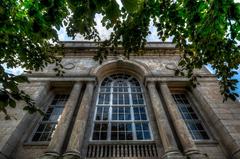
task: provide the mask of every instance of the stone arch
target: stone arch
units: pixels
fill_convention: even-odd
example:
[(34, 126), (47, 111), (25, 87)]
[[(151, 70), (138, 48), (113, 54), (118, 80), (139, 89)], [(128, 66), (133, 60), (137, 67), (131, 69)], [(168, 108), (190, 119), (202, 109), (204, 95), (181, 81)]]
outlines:
[(113, 60), (107, 61), (100, 65), (94, 68), (90, 71), (90, 75), (95, 76), (97, 77), (98, 81), (101, 81), (106, 77), (112, 74), (117, 73), (127, 73), (127, 74), (135, 76), (139, 81), (139, 82), (143, 82), (144, 81), (144, 77), (147, 76), (151, 75), (151, 72), (145, 64), (139, 63), (135, 61), (130, 60), (116, 59), (118, 60)]

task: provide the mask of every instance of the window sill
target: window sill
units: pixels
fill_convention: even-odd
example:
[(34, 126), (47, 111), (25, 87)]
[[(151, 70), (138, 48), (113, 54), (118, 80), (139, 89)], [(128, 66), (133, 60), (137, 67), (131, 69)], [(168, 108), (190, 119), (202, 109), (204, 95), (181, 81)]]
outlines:
[(27, 146), (48, 146), (49, 144), (49, 142), (45, 141), (41, 142), (26, 142), (22, 145)]
[(89, 144), (101, 145), (102, 144), (110, 144), (108, 145), (113, 144), (114, 146), (114, 144), (118, 145), (116, 144), (148, 144), (155, 143), (155, 141), (151, 140), (140, 140), (138, 141), (134, 140), (136, 141), (131, 140), (127, 140), (119, 141), (120, 140), (116, 141), (118, 140), (111, 141), (107, 141), (95, 140), (97, 141), (92, 140), (88, 142), (90, 143)]
[(197, 145), (206, 144), (218, 144), (218, 142), (214, 140), (195, 140), (195, 142)]

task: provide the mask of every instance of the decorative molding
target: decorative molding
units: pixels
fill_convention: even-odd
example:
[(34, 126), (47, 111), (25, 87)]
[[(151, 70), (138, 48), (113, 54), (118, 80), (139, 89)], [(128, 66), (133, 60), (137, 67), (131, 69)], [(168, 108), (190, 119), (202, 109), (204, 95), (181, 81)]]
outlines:
[(75, 68), (75, 64), (70, 62), (68, 63), (63, 66), (65, 68), (63, 69), (70, 70)]

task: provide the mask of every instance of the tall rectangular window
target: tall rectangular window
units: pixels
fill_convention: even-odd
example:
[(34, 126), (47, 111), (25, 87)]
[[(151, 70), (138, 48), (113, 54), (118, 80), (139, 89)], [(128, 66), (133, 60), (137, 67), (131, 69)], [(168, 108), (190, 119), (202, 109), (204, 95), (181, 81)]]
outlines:
[(152, 139), (149, 125), (149, 121), (147, 116), (146, 105), (144, 99), (143, 93), (140, 85), (138, 81), (133, 77), (128, 75), (122, 74), (114, 74), (104, 79), (99, 89), (97, 103), (95, 112), (93, 132), (92, 135), (92, 140), (126, 140), (124, 141), (133, 140), (150, 140)]
[(196, 113), (195, 113), (185, 95), (181, 93), (175, 94), (176, 93), (172, 94), (174, 101), (175, 101), (183, 119), (184, 120), (191, 135), (194, 140), (208, 140), (209, 138), (209, 137), (203, 126), (201, 121), (198, 117)]
[(39, 124), (33, 135), (31, 140), (34, 142), (43, 141), (50, 141), (55, 129), (63, 111), (66, 101), (67, 103), (68, 95), (64, 95), (60, 94), (62, 95), (55, 95), (54, 99), (53, 100), (49, 106), (42, 120)]

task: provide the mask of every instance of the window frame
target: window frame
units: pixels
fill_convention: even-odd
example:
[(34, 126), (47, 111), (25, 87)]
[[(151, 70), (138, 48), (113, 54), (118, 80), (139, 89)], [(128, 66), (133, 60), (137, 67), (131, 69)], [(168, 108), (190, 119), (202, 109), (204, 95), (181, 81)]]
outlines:
[[(49, 98), (44, 109), (45, 114), (48, 110), (48, 109), (52, 107), (53, 109), (52, 113), (54, 110), (54, 108), (59, 107), (63, 108), (61, 113), (56, 121), (49, 121), (51, 120), (43, 121), (43, 120), (46, 115), (46, 114), (42, 116), (37, 120), (36, 124), (34, 124), (34, 127), (31, 132), (30, 137), (28, 137), (27, 143), (25, 143), (26, 145), (30, 144), (31, 145), (48, 145), (51, 140), (51, 138), (48, 142), (48, 140), (40, 141), (41, 140), (36, 141), (33, 141), (33, 138), (37, 131), (40, 125), (43, 123), (51, 124), (51, 123), (55, 124), (55, 130), (58, 125), (58, 123), (61, 118), (61, 116), (63, 112), (67, 102), (69, 98), (69, 93), (55, 92), (53, 92), (50, 99)], [(57, 95), (63, 95), (67, 96), (64, 104), (62, 105), (61, 106), (52, 104), (52, 103)], [(50, 132), (52, 136), (54, 133), (54, 129), (52, 132)], [(43, 133), (44, 133), (44, 131), (40, 132)], [(50, 115), (49, 119), (51, 117)]]
[[(112, 79), (111, 77), (112, 75), (106, 77), (99, 83), (102, 83), (98, 86), (96, 96), (96, 102), (95, 104), (93, 117), (91, 130), (90, 141), (93, 142), (149, 142), (153, 141), (153, 137), (152, 128), (150, 123), (148, 111), (146, 102), (145, 97), (145, 93), (142, 84), (134, 77), (123, 73), (123, 75), (126, 75), (130, 77), (127, 79), (122, 79), (120, 78), (116, 79)], [(131, 124), (132, 134), (132, 140), (126, 140), (128, 139), (122, 140), (113, 140), (111, 139), (112, 127), (112, 123), (121, 124)], [(105, 140), (94, 140), (93, 137), (95, 123), (106, 123), (108, 124), (107, 135), (107, 139)], [(114, 120), (112, 119), (113, 111), (113, 107), (118, 108), (130, 108), (130, 120)], [(150, 139), (137, 139), (136, 128), (135, 123), (143, 123), (141, 124), (147, 123), (150, 137)], [(121, 93), (125, 94), (124, 93), (128, 94), (129, 98), (129, 104), (113, 104), (113, 95), (114, 93), (118, 94)], [(104, 121), (105, 120), (101, 120), (97, 121), (96, 119), (97, 111), (98, 107), (109, 107), (108, 112), (108, 119)], [(106, 93), (108, 92), (101, 92), (102, 87), (106, 88), (110, 88), (110, 91), (107, 93), (110, 95), (109, 102), (109, 104), (98, 104), (99, 102), (99, 97), (100, 93)], [(113, 84), (118, 81), (122, 81), (121, 80), (127, 81), (127, 92), (121, 91), (123, 92), (115, 92), (113, 91), (114, 87)], [(146, 120), (135, 120), (134, 113), (134, 107), (138, 107), (140, 108), (141, 106), (144, 107), (146, 118)], [(141, 104), (133, 104), (132, 95), (133, 93), (140, 94), (142, 95), (142, 99), (143, 103)], [(111, 78), (112, 81), (110, 83), (112, 84), (108, 85), (102, 86), (102, 84), (106, 78)], [(132, 86), (130, 83), (131, 78), (137, 81), (139, 85), (140, 86)], [(140, 92), (132, 92), (132, 87), (140, 88)], [(115, 75), (120, 75), (118, 74), (112, 74)], [(142, 130), (142, 135), (144, 135), (143, 132)], [(124, 87), (119, 87), (122, 88)], [(124, 115), (125, 117), (125, 112)]]
[[(196, 109), (195, 105), (189, 97), (188, 92), (187, 92), (184, 90), (178, 90), (176, 91), (171, 91), (171, 94), (172, 98), (174, 101), (180, 114), (183, 121), (186, 126), (189, 133), (194, 142), (199, 143), (197, 142), (201, 143), (204, 142), (208, 142), (215, 141), (212, 138), (211, 134), (206, 126), (205, 122), (204, 122), (202, 117), (198, 110)], [(180, 94), (185, 96), (185, 97), (188, 102), (188, 106), (184, 106), (186, 107), (190, 107), (193, 111), (194, 114), (196, 115), (197, 119), (196, 121), (185, 121), (185, 119), (184, 119), (181, 111), (173, 96), (175, 94), (181, 95)], [(209, 139), (194, 139), (192, 132), (188, 126), (187, 123), (191, 123), (189, 122), (194, 122), (196, 126), (196, 123), (200, 123), (203, 128), (204, 132), (207, 134), (208, 138)]]

